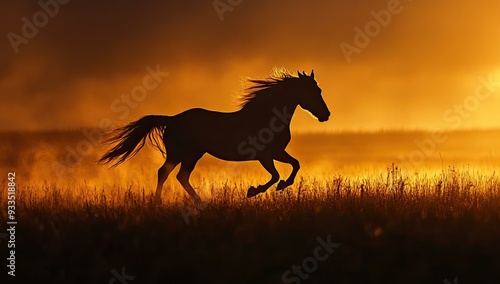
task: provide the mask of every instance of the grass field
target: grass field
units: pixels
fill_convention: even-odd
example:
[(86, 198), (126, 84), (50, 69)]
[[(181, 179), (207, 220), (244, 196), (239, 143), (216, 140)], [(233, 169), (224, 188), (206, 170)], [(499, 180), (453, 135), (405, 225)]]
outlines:
[[(251, 199), (245, 197), (249, 186), (265, 182), (268, 177), (258, 163), (230, 163), (203, 157), (190, 180), (204, 201), (204, 209), (197, 213), (172, 174), (165, 186), (162, 205), (155, 204), (152, 199), (156, 171), (162, 161), (161, 154), (146, 150), (124, 165), (114, 169), (96, 165), (95, 160), (104, 149), (90, 142), (90, 149), (75, 156), (67, 155), (89, 138), (79, 131), (0, 134), (3, 180), (0, 195), (1, 208), (7, 208), (7, 172), (16, 171), (16, 279), (44, 283), (444, 283), (453, 283), (456, 276), (459, 283), (497, 283), (500, 279), (500, 180), (496, 172), (500, 163), (499, 131), (448, 132), (446, 142), (430, 143), (432, 134), (427, 132), (404, 132), (304, 134), (294, 136), (289, 152), (301, 161), (302, 167), (294, 185), (283, 192), (278, 192), (272, 187), (264, 194)], [(283, 177), (291, 171), (286, 165), (278, 168)], [(2, 227), (8, 218), (6, 209), (1, 209)], [(2, 256), (7, 255), (6, 243), (1, 242)]]

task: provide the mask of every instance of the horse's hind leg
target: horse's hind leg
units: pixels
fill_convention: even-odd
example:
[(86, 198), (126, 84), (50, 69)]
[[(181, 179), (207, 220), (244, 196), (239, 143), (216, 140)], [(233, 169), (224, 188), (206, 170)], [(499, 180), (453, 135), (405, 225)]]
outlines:
[(198, 155), (200, 156), (193, 157), (186, 159), (181, 162), (181, 167), (177, 175), (177, 178), (180, 183), (186, 191), (193, 199), (196, 207), (201, 209), (201, 199), (189, 182), (190, 175), (194, 168), (197, 162), (201, 157), (203, 155)]
[(158, 169), (158, 181), (156, 189), (155, 198), (157, 202), (161, 202), (161, 194), (164, 182), (166, 181), (169, 175), (177, 165), (179, 162), (171, 158), (167, 158), (167, 159), (163, 165)]

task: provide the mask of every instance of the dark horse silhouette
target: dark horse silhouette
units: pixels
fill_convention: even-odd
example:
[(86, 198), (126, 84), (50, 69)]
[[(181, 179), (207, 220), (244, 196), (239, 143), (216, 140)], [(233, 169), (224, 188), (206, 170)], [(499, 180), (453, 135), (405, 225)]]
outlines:
[(252, 197), (265, 191), (280, 179), (273, 160), (290, 164), (293, 168), (289, 178), (278, 183), (277, 190), (282, 190), (293, 183), (300, 166), (299, 162), (285, 150), (291, 138), (290, 122), (296, 108), (300, 106), (311, 113), (321, 122), (329, 120), (330, 112), (322, 97), (321, 90), (314, 78), (314, 71), (309, 75), (298, 72), (298, 78), (285, 71), (265, 79), (249, 79), (251, 84), (242, 97), (241, 109), (234, 112), (218, 112), (197, 108), (188, 110), (174, 116), (149, 115), (116, 130), (117, 134), (104, 142), (115, 146), (101, 157), (99, 163), (104, 164), (115, 161), (114, 167), (135, 155), (145, 144), (147, 139), (166, 156), (166, 162), (158, 169), (158, 180), (155, 196), (157, 201), (161, 201), (162, 186), (171, 172), (180, 162), (181, 166), (176, 178), (194, 200), (195, 204), (199, 206), (200, 198), (189, 182), (190, 175), (199, 159), (206, 153), (227, 161), (241, 161), (258, 160), (271, 175), (271, 179), (265, 184), (249, 188), (246, 197)]

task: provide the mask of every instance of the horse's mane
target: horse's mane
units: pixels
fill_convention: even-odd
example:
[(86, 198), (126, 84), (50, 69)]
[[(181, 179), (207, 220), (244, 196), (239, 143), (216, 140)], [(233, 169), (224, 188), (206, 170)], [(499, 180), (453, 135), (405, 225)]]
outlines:
[(261, 98), (266, 97), (271, 94), (275, 94), (277, 90), (283, 88), (284, 85), (292, 79), (297, 77), (292, 76), (288, 70), (284, 69), (275, 69), (272, 75), (266, 78), (262, 79), (253, 79), (249, 78), (246, 81), (249, 86), (245, 88), (242, 94), (238, 98), (239, 102), (239, 106), (242, 108), (246, 106), (256, 102)]

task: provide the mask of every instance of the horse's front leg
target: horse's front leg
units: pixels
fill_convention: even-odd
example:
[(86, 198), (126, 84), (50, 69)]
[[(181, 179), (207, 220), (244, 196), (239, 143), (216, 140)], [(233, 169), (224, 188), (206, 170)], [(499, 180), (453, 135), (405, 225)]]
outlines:
[(280, 191), (293, 184), (296, 176), (300, 168), (300, 164), (298, 160), (294, 158), (285, 151), (282, 152), (273, 158), (275, 159), (275, 160), (292, 165), (293, 168), (291, 173), (289, 177), (285, 180), (281, 180), (278, 184), (276, 190)]
[(274, 165), (274, 161), (271, 159), (267, 159), (263, 160), (259, 160), (259, 161), (266, 170), (271, 174), (271, 178), (267, 183), (263, 185), (259, 185), (258, 187), (250, 187), (247, 193), (247, 197), (249, 198), (257, 195), (266, 191), (268, 188), (279, 180), (279, 174)]

